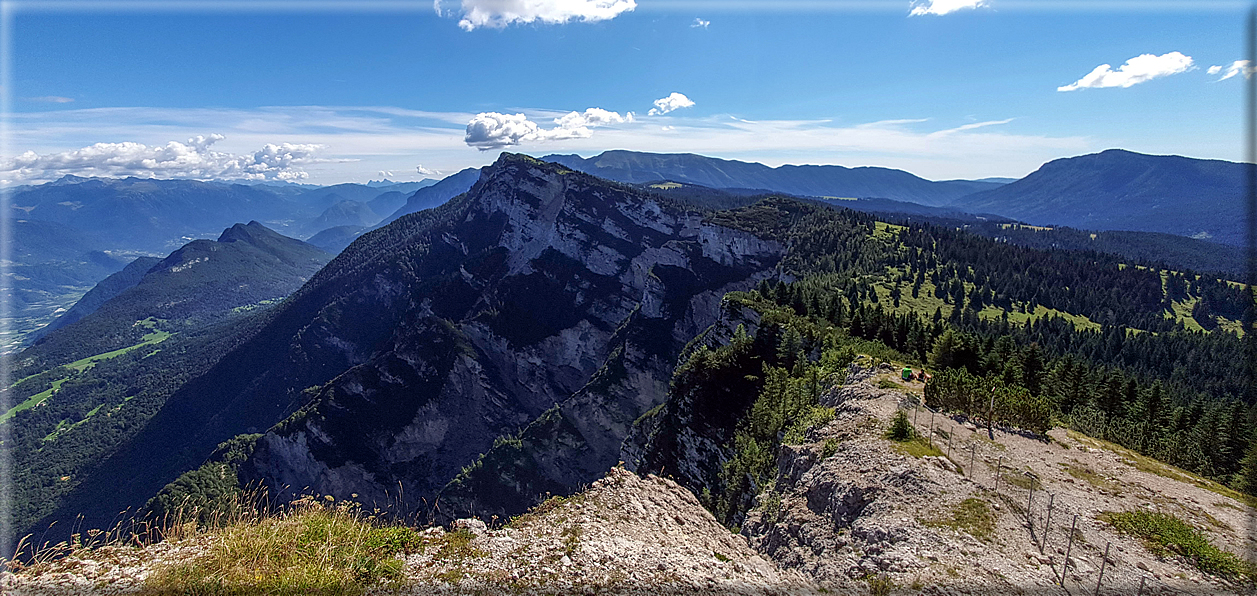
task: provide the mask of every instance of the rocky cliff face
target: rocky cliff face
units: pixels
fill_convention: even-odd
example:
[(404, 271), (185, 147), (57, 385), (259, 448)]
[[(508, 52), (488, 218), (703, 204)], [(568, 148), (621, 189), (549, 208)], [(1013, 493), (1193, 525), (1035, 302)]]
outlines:
[[(395, 266), (432, 270), (440, 258), (440, 271), (409, 287), (398, 287), (382, 272), (375, 279), (379, 292), (410, 304), (386, 338), (376, 346), (337, 341), (339, 326), (317, 328), (327, 349), (342, 350), (359, 362), (321, 387), (301, 410), (260, 438), (254, 455), (241, 469), (241, 481), (263, 483), (283, 495), (310, 491), (342, 497), (357, 494), (364, 503), (422, 506), (456, 475), (461, 478), (441, 495), (441, 511), (487, 515), (520, 513), (546, 492), (568, 494), (602, 476), (617, 460), (620, 444), (634, 420), (662, 401), (677, 353), (687, 340), (716, 320), (720, 297), (729, 290), (746, 288), (771, 274), (785, 248), (748, 233), (707, 223), (701, 215), (634, 190), (524, 157), (506, 156), (484, 173), (449, 225), (432, 234), (428, 254)], [(478, 466), (462, 470), (485, 452), (491, 452)], [(502, 458), (527, 459), (527, 465), (506, 464)]]

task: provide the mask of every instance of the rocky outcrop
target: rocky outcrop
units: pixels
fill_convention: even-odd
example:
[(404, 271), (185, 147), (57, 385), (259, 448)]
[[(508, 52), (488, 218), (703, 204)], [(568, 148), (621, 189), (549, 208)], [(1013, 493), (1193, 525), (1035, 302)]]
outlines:
[[(552, 500), (502, 527), (491, 528), (478, 519), (455, 520), (450, 530), (470, 539), (455, 555), (449, 549), (430, 547), (404, 557), (401, 584), (366, 591), (370, 594), (533, 594), (696, 595), (705, 594), (760, 595), (816, 594), (816, 585), (795, 571), (783, 571), (750, 548), (744, 539), (723, 528), (690, 493), (673, 482), (655, 476), (639, 477), (622, 469), (613, 469), (585, 491), (570, 498)], [(67, 558), (30, 567), (18, 573), (0, 573), (0, 590), (13, 595), (126, 594), (144, 593), (144, 582), (156, 569), (207, 554), (216, 537), (212, 532), (175, 543), (160, 543), (142, 548), (117, 546), (77, 552)], [(448, 534), (438, 526), (422, 532), (425, 542), (439, 545)]]
[[(781, 571), (747, 546), (746, 541), (721, 526), (693, 495), (673, 482), (656, 476), (641, 477), (616, 467), (585, 491), (567, 499), (554, 499), (500, 529), (488, 530), (477, 520), (456, 520), (454, 528), (467, 527), (476, 535), (469, 546), (480, 549), (479, 558), (460, 562), (467, 577), (449, 591), (455, 593), (690, 594), (815, 594), (815, 585), (795, 571)], [(428, 553), (411, 556), (406, 563), (420, 585), (439, 584), (454, 566)]]

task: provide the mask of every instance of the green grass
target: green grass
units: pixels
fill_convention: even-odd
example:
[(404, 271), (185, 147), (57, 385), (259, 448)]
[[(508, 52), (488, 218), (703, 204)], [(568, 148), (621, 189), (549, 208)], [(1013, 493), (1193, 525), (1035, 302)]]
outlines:
[(1224, 317), (1218, 316), (1216, 318), (1218, 325), (1218, 329), (1242, 337), (1245, 333), (1242, 321), (1228, 319)]
[(944, 453), (921, 436), (917, 436), (907, 441), (892, 441), (892, 447), (897, 451), (905, 455), (917, 458), (928, 456), (944, 457)]
[[(912, 283), (902, 283), (901, 289), (900, 307), (892, 309), (898, 312), (912, 312), (928, 316), (932, 316), (936, 309), (941, 309), (942, 317), (949, 317), (953, 306), (934, 296), (935, 285), (927, 279), (920, 288), (917, 299), (911, 296)], [(883, 282), (872, 285), (878, 294), (879, 301), (885, 308), (892, 308), (893, 302), (890, 297), (890, 284)], [(888, 268), (888, 274), (893, 274), (899, 271), (894, 268)]]
[(836, 453), (839, 447), (840, 443), (838, 439), (831, 437), (825, 439), (821, 454), (821, 459), (827, 459)]
[(1139, 537), (1149, 551), (1157, 555), (1175, 554), (1186, 558), (1200, 571), (1214, 575), (1233, 578), (1253, 578), (1257, 569), (1252, 562), (1242, 560), (1234, 554), (1214, 546), (1200, 530), (1169, 514), (1140, 511), (1104, 512), (1097, 517), (1123, 533)]
[(1198, 299), (1192, 298), (1186, 301), (1174, 301), (1172, 307), (1175, 319), (1183, 323), (1185, 327), (1188, 331), (1204, 331), (1204, 329), (1192, 316), (1192, 311)]
[(81, 359), (64, 366), (77, 372), (82, 372), (95, 366), (98, 362), (118, 357), (143, 347), (159, 343), (169, 338), (172, 334), (168, 332), (155, 329), (157, 321), (151, 317), (142, 321), (138, 321), (135, 325), (147, 328), (151, 331), (140, 338), (141, 342), (131, 346)]
[(21, 403), (14, 406), (7, 412), (0, 416), (0, 423), (5, 422), (20, 412), (35, 407), (56, 393), (69, 378), (68, 376), (63, 378), (52, 381), (52, 387), (46, 390), (31, 396)]
[(994, 536), (996, 517), (985, 501), (979, 498), (971, 497), (953, 506), (946, 517), (934, 520), (926, 520), (923, 524), (933, 527), (946, 527), (965, 532), (981, 540), (988, 541)]
[[(1023, 324), (1028, 320), (1038, 320), (1049, 316), (1053, 316), (1070, 321), (1077, 330), (1086, 330), (1099, 331), (1102, 327), (1097, 323), (1091, 321), (1087, 316), (1076, 315), (1038, 305), (1037, 305), (1033, 313), (1025, 313), (1015, 309), (1007, 312), (1009, 321), (1014, 324)], [(987, 305), (978, 313), (980, 318), (989, 319), (998, 319), (1002, 317), (1005, 311)]]
[[(20, 412), (35, 407), (59, 391), (62, 385), (74, 375), (79, 374), (94, 367), (98, 362), (115, 358), (147, 346), (151, 346), (162, 342), (169, 338), (172, 334), (168, 332), (156, 329), (157, 320), (150, 318), (140, 321), (136, 321), (135, 325), (147, 328), (151, 331), (143, 336), (140, 343), (127, 347), (87, 357), (64, 365), (68, 369), (73, 372), (69, 375), (52, 381), (50, 388), (29, 397), (21, 403), (14, 406), (0, 416), (0, 423), (6, 422)], [(23, 381), (19, 381), (14, 387)]]
[(903, 409), (896, 412), (888, 429), (884, 435), (885, 438), (902, 443), (909, 441), (918, 435), (909, 421), (906, 413)]
[[(1006, 311), (1011, 324), (1023, 324), (1028, 320), (1036, 320), (1049, 316), (1056, 316), (1070, 321), (1076, 329), (1099, 331), (1102, 327), (1085, 316), (1069, 314), (1065, 312), (1037, 305), (1033, 313), (1024, 313), (1017, 309), (1008, 311), (988, 305), (978, 312), (980, 318), (991, 320), (1001, 319)], [(911, 283), (901, 283), (900, 307), (892, 309), (896, 312), (912, 312), (931, 317), (935, 311), (939, 310), (944, 318), (949, 317), (954, 307), (940, 298), (934, 297), (935, 287), (931, 281), (924, 281), (915, 299), (911, 295)], [(890, 297), (891, 284), (886, 281), (874, 284), (880, 303), (889, 309), (893, 303)], [(973, 290), (973, 284), (965, 281), (964, 286), (967, 294)], [(888, 268), (888, 277), (898, 272), (896, 268)]]
[[(104, 407), (104, 403), (92, 409), (85, 415), (83, 419), (73, 423), (70, 423), (64, 420), (60, 421), (55, 429), (43, 438), (41, 442), (50, 442), (55, 440), (82, 424), (95, 415)], [(133, 397), (128, 397), (127, 401)]]
[(896, 586), (890, 578), (882, 574), (868, 575), (865, 579), (868, 585), (871, 596), (888, 596)]
[(873, 236), (874, 238), (891, 239), (896, 238), (900, 231), (904, 230), (904, 226), (892, 224), (880, 221), (875, 221), (875, 226)]
[(235, 307), (231, 310), (233, 314), (237, 314), (250, 311), (259, 308), (276, 304), (281, 301), (278, 299), (268, 299), (266, 300), (262, 300), (256, 303), (252, 304)]
[(399, 586), (403, 580), (403, 561), (396, 556), (435, 547), (442, 553), (467, 550), (470, 538), (453, 534), (428, 539), (408, 527), (375, 525), (353, 503), (325, 504), (308, 498), (297, 502), (291, 510), (278, 514), (240, 520), (216, 531), (215, 538), (201, 555), (191, 559), (174, 561), (158, 568), (146, 580), (141, 595), (195, 594), (204, 596), (259, 594), (282, 596), (309, 594), (356, 596), (380, 584)]

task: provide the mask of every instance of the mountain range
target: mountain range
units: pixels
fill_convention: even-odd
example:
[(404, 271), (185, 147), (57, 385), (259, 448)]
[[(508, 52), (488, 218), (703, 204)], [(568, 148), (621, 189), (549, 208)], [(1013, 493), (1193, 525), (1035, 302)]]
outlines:
[(656, 181), (680, 182), (713, 188), (756, 189), (800, 196), (846, 198), (885, 198), (931, 206), (947, 205), (969, 194), (998, 187), (999, 182), (961, 181), (930, 181), (901, 170), (877, 167), (848, 168), (843, 166), (785, 165), (774, 168), (760, 164), (713, 158), (690, 154), (660, 154), (625, 151), (608, 151), (594, 157), (582, 158), (577, 155), (547, 155), (541, 159), (600, 177), (626, 183), (642, 183)]
[(612, 180), (627, 183), (676, 182), (722, 189), (750, 189), (831, 200), (858, 200), (845, 206), (877, 212), (896, 212), (939, 215), (938, 210), (996, 216), (1042, 226), (1066, 226), (1077, 229), (1167, 233), (1238, 246), (1247, 242), (1242, 223), (1245, 211), (1244, 164), (1230, 162), (1144, 154), (1114, 149), (1095, 154), (1054, 160), (1022, 179), (992, 178), (974, 181), (928, 181), (903, 171), (875, 167), (849, 168), (838, 166), (769, 166), (686, 154), (655, 154), (613, 150), (586, 159), (576, 155), (549, 155), (543, 159)]
[[(438, 204), (466, 190), (470, 183), (465, 175), (443, 181), (428, 180), (410, 183), (343, 184), (325, 187), (260, 184), (247, 185), (185, 180), (114, 179), (67, 176), (48, 184), (15, 188), (12, 197), (15, 234), (9, 239), (14, 283), (6, 288), (13, 311), (7, 316), (11, 332), (4, 341), (10, 350), (35, 338), (32, 334), (70, 307), (94, 285), (138, 256), (161, 257), (192, 239), (213, 239), (221, 230), (238, 222), (255, 220), (290, 236), (310, 238), (327, 229), (356, 228), (347, 241), (329, 244), (335, 253), (363, 231), (394, 215)], [(417, 192), (420, 197), (407, 208), (407, 203)]]
[[(690, 490), (725, 495), (707, 503), (728, 524), (740, 520), (755, 493), (729, 484), (720, 467), (738, 454), (736, 439), (772, 364), (806, 379), (810, 359), (844, 345), (895, 360), (925, 361), (948, 328), (993, 338), (958, 341), (963, 357), (990, 364), (995, 334), (1029, 334), (1015, 345), (1041, 345), (1037, 370), (1055, 370), (1075, 359), (1129, 371), (1146, 385), (1160, 379), (1186, 400), (1240, 395), (1242, 383), (1217, 356), (1241, 349), (1229, 332), (1243, 316), (1242, 294), (1220, 279), (1129, 266), (1119, 257), (1092, 252), (1035, 250), (932, 224), (895, 224), (814, 201), (616, 183), (521, 155), (506, 154), (478, 173), (472, 188), (439, 206), (405, 215), (358, 238), (334, 258), (255, 223), (230, 227), (215, 241), (193, 241), (136, 278), (134, 269), (101, 289), (112, 298), (19, 354), (10, 397), (26, 409), (7, 413), (19, 431), (11, 447), (23, 488), (15, 496), (23, 530), (81, 516), (87, 526), (109, 525), (118, 512), (146, 507), (149, 514), (262, 485), (280, 502), (306, 491), (429, 515), (512, 516), (551, 494), (571, 494), (623, 460), (646, 470), (672, 469)], [(1037, 378), (1033, 391), (1056, 385)]]
[[(321, 231), (308, 238), (309, 242), (330, 252), (338, 253), (364, 233), (372, 229), (384, 226), (405, 215), (440, 206), (450, 199), (469, 190), (480, 174), (480, 168), (468, 168), (439, 181), (416, 190), (390, 211), (391, 216), (369, 220), (355, 215), (344, 219), (336, 225), (321, 227)], [(357, 221), (345, 222), (354, 217), (360, 217)], [(334, 220), (328, 219), (323, 224), (331, 224)]]

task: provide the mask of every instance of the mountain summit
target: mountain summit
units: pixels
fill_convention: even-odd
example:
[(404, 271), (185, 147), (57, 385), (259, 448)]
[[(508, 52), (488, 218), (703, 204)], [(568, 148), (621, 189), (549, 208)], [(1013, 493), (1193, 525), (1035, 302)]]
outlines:
[(1051, 161), (1024, 178), (992, 190), (978, 193), (956, 200), (955, 206), (971, 212), (990, 212), (1041, 225), (1061, 225), (1084, 229), (1164, 232), (1238, 245), (1244, 243), (1244, 176), (1245, 164), (1174, 156), (1147, 155), (1113, 148), (1100, 153)]

